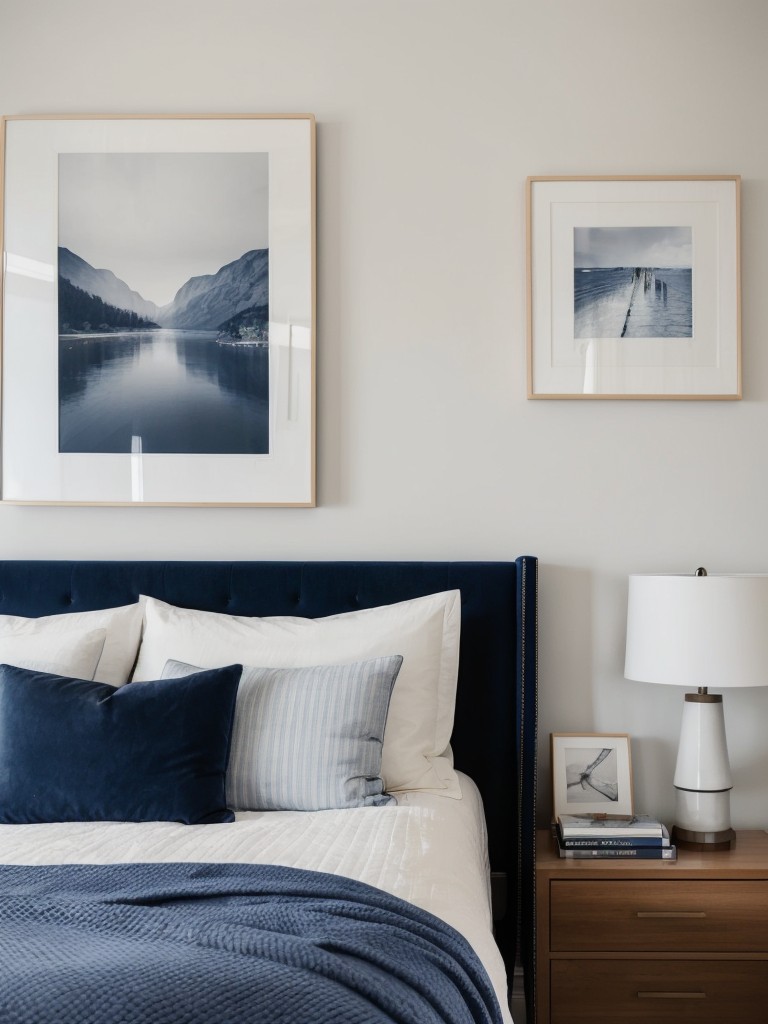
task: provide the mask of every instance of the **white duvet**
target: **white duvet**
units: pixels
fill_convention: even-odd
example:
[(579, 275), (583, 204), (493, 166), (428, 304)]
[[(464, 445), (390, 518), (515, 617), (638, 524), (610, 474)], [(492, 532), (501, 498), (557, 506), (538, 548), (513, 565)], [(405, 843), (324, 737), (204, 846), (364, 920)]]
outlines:
[(27, 825), (0, 825), (0, 864), (27, 864), (151, 862), (203, 862), (270, 863), (327, 872), (355, 878), (396, 895), (442, 918), (465, 936), (483, 962), (495, 988), (505, 1021), (512, 1022), (506, 1003), (506, 979), (503, 961), (492, 937), (486, 832), (480, 797), (472, 780), (460, 774), (462, 800), (417, 793), (399, 794), (397, 806), (311, 812), (239, 812), (235, 823), (197, 826), (163, 822), (135, 824), (118, 822)]

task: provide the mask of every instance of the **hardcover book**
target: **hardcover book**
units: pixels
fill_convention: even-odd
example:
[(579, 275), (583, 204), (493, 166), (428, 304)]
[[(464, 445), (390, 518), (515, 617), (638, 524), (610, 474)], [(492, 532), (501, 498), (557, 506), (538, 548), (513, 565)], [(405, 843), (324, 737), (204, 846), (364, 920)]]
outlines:
[(603, 849), (611, 849), (627, 847), (669, 847), (671, 843), (669, 833), (666, 827), (662, 825), (661, 834), (656, 836), (622, 836), (606, 835), (602, 833), (585, 837), (578, 836), (564, 837), (558, 833), (558, 838), (561, 846), (566, 849), (588, 848)]
[(647, 859), (656, 859), (673, 861), (677, 859), (677, 850), (674, 845), (650, 847), (646, 846), (583, 847), (566, 848), (558, 842), (558, 850), (560, 858), (585, 859), (595, 859), (606, 858), (620, 859), (624, 858)]
[(619, 816), (603, 815), (576, 815), (564, 814), (557, 817), (557, 823), (560, 834), (563, 838), (604, 838), (663, 837), (664, 824), (648, 815)]

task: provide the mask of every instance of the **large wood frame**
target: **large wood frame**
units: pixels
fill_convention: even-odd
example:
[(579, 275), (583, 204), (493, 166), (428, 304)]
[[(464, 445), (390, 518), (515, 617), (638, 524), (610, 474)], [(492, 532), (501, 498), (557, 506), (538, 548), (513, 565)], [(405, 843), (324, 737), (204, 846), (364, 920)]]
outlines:
[[(0, 119), (0, 239), (3, 251), (2, 306), (2, 406), (3, 502), (28, 504), (109, 505), (315, 506), (316, 498), (316, 123), (312, 114), (66, 115), (13, 115)], [(265, 154), (268, 162), (269, 327), (268, 448), (231, 449), (173, 448), (122, 447), (105, 453), (61, 447), (59, 418), (61, 410), (56, 367), (58, 357), (57, 286), (58, 162), (62, 154), (160, 155), (168, 152), (179, 156)], [(72, 336), (93, 346), (92, 337)]]

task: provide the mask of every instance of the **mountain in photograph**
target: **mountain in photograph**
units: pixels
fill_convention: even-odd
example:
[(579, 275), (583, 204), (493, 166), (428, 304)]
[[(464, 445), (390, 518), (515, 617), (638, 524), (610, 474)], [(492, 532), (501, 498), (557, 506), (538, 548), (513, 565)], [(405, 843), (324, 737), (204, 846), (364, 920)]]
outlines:
[(251, 307), (267, 306), (269, 298), (268, 249), (258, 249), (247, 252), (237, 260), (224, 266), (214, 274), (193, 277), (180, 288), (172, 301), (157, 313), (161, 326), (182, 329), (217, 330), (232, 317)]
[(160, 310), (156, 304), (145, 299), (108, 269), (97, 269), (80, 257), (65, 247), (58, 247), (58, 262), (59, 276), (90, 295), (100, 298), (111, 306), (136, 313), (139, 317), (158, 323)]
[[(59, 248), (60, 309), (59, 316), (60, 325), (66, 323), (77, 329), (74, 324), (87, 321), (91, 324), (122, 325), (128, 321), (116, 317), (96, 319), (95, 314), (74, 319), (69, 315), (70, 307), (64, 309), (62, 301), (73, 302), (64, 282), (117, 310), (133, 314), (138, 318), (138, 323), (185, 330), (216, 330), (229, 337), (264, 337), (268, 326), (269, 276), (269, 249), (251, 250), (236, 260), (222, 267), (214, 274), (192, 277), (179, 289), (171, 302), (161, 307), (143, 297), (108, 269), (97, 269), (64, 246)], [(77, 301), (79, 310), (86, 308), (81, 296)]]
[(59, 330), (63, 335), (71, 332), (144, 330), (158, 328), (159, 324), (146, 317), (141, 316), (135, 311), (114, 306), (76, 286), (64, 277), (60, 277), (58, 292)]

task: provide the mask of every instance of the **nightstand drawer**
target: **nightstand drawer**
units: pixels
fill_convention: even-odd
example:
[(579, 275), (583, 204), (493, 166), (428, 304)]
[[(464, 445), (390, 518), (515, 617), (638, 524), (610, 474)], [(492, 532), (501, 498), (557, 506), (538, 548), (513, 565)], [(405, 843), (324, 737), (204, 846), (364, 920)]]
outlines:
[(551, 966), (551, 1024), (614, 1024), (618, 1021), (639, 1024), (765, 1024), (768, 999), (768, 961), (673, 961), (643, 960), (555, 960)]
[(598, 881), (556, 880), (551, 881), (550, 948), (553, 952), (585, 951), (716, 952), (765, 952), (768, 945), (768, 887), (764, 881), (655, 880), (638, 881), (602, 880)]

